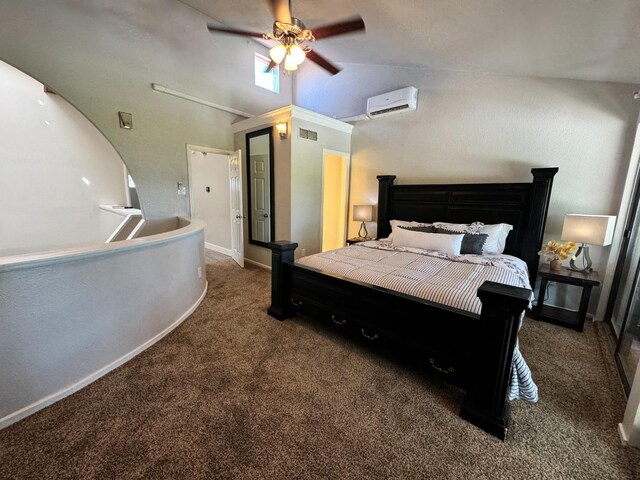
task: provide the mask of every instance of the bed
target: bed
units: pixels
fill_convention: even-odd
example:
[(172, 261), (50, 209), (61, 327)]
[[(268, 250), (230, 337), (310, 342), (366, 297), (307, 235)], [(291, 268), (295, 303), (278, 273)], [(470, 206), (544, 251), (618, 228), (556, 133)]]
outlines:
[[(370, 282), (366, 275), (348, 277), (347, 272), (332, 273), (320, 263), (304, 265), (294, 262), (295, 242), (277, 241), (269, 244), (272, 254), (272, 293), (268, 314), (280, 321), (298, 314), (329, 323), (367, 342), (402, 351), (441, 379), (466, 391), (460, 412), (461, 417), (504, 441), (508, 431), (510, 414), (509, 389), (520, 321), (531, 299), (531, 289), (502, 283), (502, 278), (487, 274), (477, 289), (477, 299), (468, 300), (469, 304), (476, 303), (473, 308), (450, 301), (440, 303), (422, 298), (411, 288)], [(391, 220), (399, 220), (431, 223), (435, 222), (500, 224), (505, 223), (513, 226), (504, 246), (504, 254), (520, 258), (529, 276), (530, 285), (534, 285), (539, 261), (538, 252), (541, 246), (553, 181), (558, 168), (536, 168), (531, 170), (534, 179), (529, 183), (458, 184), (438, 185), (394, 185), (395, 175), (378, 176), (378, 239), (391, 235)], [(356, 256), (359, 249), (384, 250), (384, 244), (347, 247)]]

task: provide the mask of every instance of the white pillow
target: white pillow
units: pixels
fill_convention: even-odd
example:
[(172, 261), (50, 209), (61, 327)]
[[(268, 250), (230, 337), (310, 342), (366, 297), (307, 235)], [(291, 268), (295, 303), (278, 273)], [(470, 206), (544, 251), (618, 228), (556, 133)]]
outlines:
[(395, 247), (404, 247), (419, 248), (427, 250), (433, 250), (454, 255), (459, 255), (464, 234), (457, 235), (453, 234), (443, 234), (429, 233), (414, 231), (398, 228), (393, 237), (392, 245)]
[(390, 223), (392, 231), (388, 238), (388, 241), (392, 239), (396, 230), (401, 226), (406, 227), (429, 226), (433, 224), (428, 223), (424, 223), (413, 221), (390, 220)]
[(504, 251), (507, 237), (510, 231), (513, 230), (513, 226), (505, 223), (499, 223), (501, 224), (485, 225), (481, 228), (479, 233), (485, 234), (489, 235), (483, 247), (483, 254), (502, 254)]

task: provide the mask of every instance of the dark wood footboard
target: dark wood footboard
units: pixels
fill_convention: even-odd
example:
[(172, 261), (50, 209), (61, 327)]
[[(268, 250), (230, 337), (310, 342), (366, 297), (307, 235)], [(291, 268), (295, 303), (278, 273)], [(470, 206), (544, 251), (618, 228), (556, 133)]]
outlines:
[(268, 310), (269, 315), (280, 320), (299, 314), (323, 321), (372, 343), (398, 345), (438, 377), (465, 390), (467, 394), (461, 410), (461, 417), (503, 440), (506, 436), (510, 413), (507, 397), (514, 348), (521, 314), (528, 305), (530, 290), (485, 281), (478, 291), (483, 310), (480, 316), (385, 289), (327, 274), (315, 269), (292, 263), (297, 243), (281, 241), (268, 244), (272, 250), (272, 303)]

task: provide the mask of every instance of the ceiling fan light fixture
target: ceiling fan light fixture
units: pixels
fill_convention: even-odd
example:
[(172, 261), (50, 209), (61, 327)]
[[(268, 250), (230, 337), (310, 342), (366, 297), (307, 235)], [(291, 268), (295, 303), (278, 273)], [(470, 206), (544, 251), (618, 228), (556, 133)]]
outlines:
[(269, 53), (271, 58), (275, 63), (280, 64), (285, 57), (287, 53), (287, 49), (283, 44), (279, 44), (270, 49)]
[(289, 54), (291, 57), (293, 62), (295, 62), (297, 66), (298, 65), (302, 63), (305, 59), (306, 55), (304, 51), (299, 45), (295, 44), (294, 44), (289, 47)]
[(314, 63), (333, 75), (337, 74), (341, 70), (319, 54), (308, 47), (305, 43), (346, 34), (365, 31), (365, 25), (361, 16), (357, 15), (339, 22), (317, 27), (313, 31), (306, 28), (305, 24), (299, 19), (291, 16), (291, 0), (266, 0), (270, 7), (274, 20), (271, 33), (261, 33), (220, 26), (215, 23), (207, 23), (207, 29), (212, 33), (219, 33), (264, 39), (274, 41), (279, 44), (269, 50), (270, 62), (264, 73), (269, 72), (284, 61), (286, 69), (290, 71), (297, 70), (298, 66), (308, 57), (309, 61)]
[(288, 54), (287, 54), (284, 61), (285, 70), (290, 71), (294, 71), (298, 69), (298, 64), (294, 61), (292, 56)]

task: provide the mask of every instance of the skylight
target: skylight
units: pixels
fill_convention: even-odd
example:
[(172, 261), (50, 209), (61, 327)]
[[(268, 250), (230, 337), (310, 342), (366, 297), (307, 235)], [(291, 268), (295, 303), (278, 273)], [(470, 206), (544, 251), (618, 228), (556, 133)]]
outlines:
[(270, 59), (258, 53), (255, 53), (255, 59), (254, 63), (255, 67), (255, 85), (262, 87), (275, 93), (279, 93), (279, 66), (277, 66), (268, 72), (265, 72), (270, 63)]

